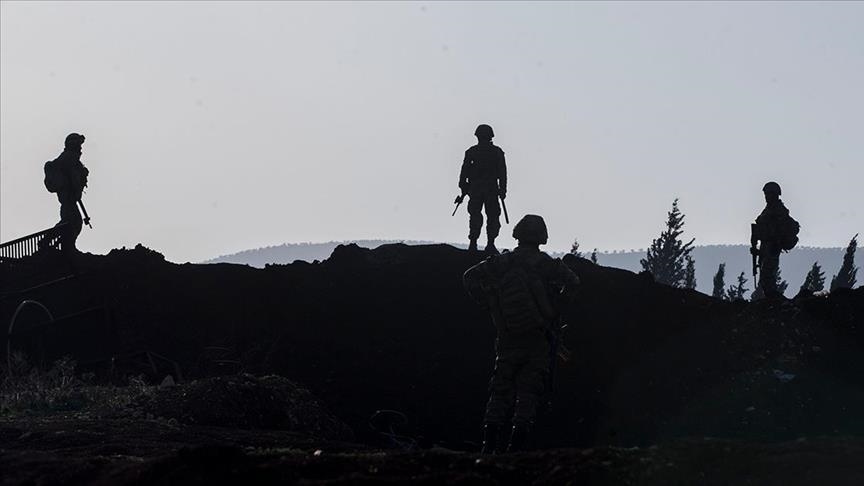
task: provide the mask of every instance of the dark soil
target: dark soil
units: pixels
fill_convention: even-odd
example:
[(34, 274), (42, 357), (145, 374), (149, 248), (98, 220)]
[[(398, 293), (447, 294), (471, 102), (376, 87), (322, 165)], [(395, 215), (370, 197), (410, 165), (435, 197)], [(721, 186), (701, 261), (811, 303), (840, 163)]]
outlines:
[(56, 418), (30, 421), (0, 421), (0, 484), (86, 484), (125, 485), (148, 484), (405, 484), (513, 484), (669, 485), (674, 484), (726, 485), (731, 484), (777, 485), (864, 485), (864, 441), (848, 439), (817, 439), (768, 444), (706, 439), (679, 441), (647, 448), (602, 447), (587, 449), (562, 449), (493, 456), (434, 449), (412, 452), (377, 451), (346, 443), (320, 441), (286, 432), (181, 425), (160, 420), (94, 420)]

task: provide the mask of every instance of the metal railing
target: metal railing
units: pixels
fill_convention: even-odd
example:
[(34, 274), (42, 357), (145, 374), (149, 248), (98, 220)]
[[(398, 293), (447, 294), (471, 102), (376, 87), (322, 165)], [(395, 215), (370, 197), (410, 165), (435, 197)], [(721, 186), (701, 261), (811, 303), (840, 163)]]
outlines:
[(62, 230), (65, 224), (61, 224), (33, 234), (0, 244), (0, 263), (13, 260), (18, 260), (33, 255), (40, 250), (47, 247), (55, 247), (59, 250), (61, 246), (60, 239)]

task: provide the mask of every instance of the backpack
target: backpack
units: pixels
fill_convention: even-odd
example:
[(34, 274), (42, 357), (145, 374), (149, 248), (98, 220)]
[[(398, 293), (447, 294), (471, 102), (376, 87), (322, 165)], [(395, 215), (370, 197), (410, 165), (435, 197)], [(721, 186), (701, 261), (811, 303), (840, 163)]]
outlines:
[(545, 327), (552, 316), (543, 315), (549, 313), (548, 298), (545, 294), (545, 287), (538, 275), (521, 264), (511, 261), (502, 262), (504, 267), (498, 278), (496, 287), (499, 307), (504, 321), (504, 326), (507, 331), (526, 331)]
[(56, 160), (45, 162), (44, 167), (44, 184), (47, 190), (52, 193), (57, 193), (64, 189), (65, 183), (64, 175)]
[(781, 249), (787, 251), (793, 249), (797, 244), (799, 240), (798, 236), (800, 229), (800, 224), (790, 216), (787, 216), (781, 220), (778, 226), (778, 242)]

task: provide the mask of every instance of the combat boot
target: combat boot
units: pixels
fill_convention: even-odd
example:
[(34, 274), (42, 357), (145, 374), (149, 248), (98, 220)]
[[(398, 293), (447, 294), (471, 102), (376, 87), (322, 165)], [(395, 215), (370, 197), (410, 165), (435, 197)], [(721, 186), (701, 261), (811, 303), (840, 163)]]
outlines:
[(513, 425), (509, 443), (506, 450), (507, 453), (523, 451), (526, 447), (528, 437), (530, 433), (530, 424), (524, 423), (517, 423)]
[(478, 250), (477, 244), (477, 240), (475, 239), (470, 239), (468, 249), (468, 251), (472, 251), (473, 252)]
[(483, 427), (483, 441), (481, 453), (487, 455), (497, 453), (503, 430), (502, 424), (492, 423), (486, 423)]
[(487, 244), (485, 248), (485, 252), (491, 254), (498, 254), (499, 252), (494, 243), (494, 238), (489, 238)]

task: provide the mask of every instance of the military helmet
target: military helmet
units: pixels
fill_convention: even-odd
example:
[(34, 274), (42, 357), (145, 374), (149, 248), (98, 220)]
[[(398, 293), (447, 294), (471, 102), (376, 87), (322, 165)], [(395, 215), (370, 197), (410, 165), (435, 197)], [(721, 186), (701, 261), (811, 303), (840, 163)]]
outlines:
[(513, 230), (512, 236), (517, 240), (521, 242), (539, 244), (537, 245), (546, 244), (548, 239), (548, 234), (545, 222), (541, 216), (529, 214), (523, 217), (516, 225)]
[(76, 133), (70, 133), (65, 139), (65, 144), (64, 144), (66, 148), (79, 147), (84, 143), (85, 139), (84, 135)]
[(482, 139), (491, 139), (494, 137), (494, 133), (492, 127), (486, 124), (479, 124), (475, 131), (474, 135)]
[(771, 181), (763, 185), (763, 192), (767, 194), (768, 193), (772, 193), (777, 195), (781, 195), (781, 189), (779, 184), (775, 182)]

